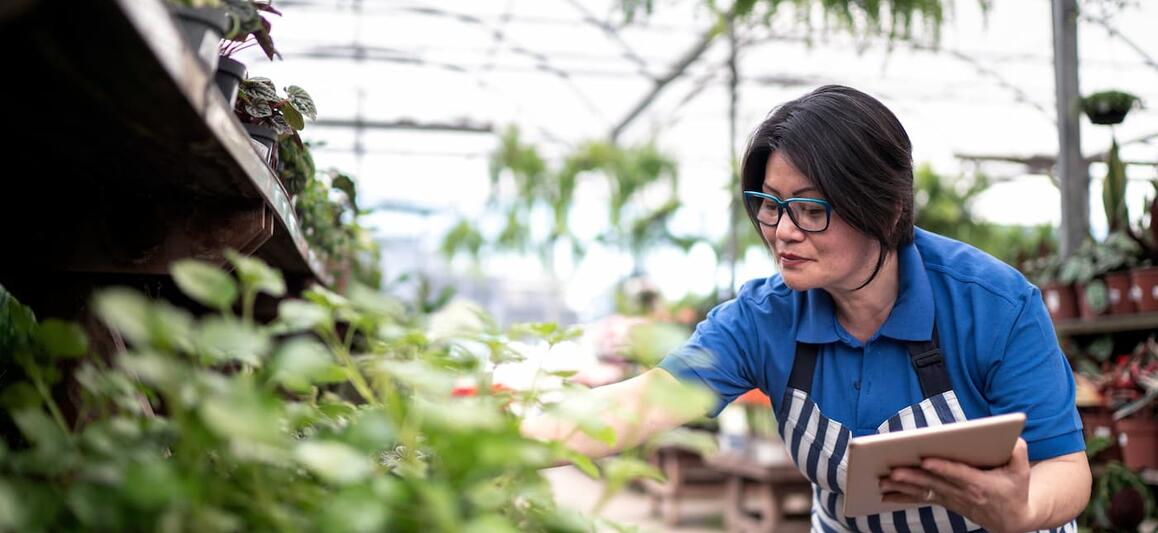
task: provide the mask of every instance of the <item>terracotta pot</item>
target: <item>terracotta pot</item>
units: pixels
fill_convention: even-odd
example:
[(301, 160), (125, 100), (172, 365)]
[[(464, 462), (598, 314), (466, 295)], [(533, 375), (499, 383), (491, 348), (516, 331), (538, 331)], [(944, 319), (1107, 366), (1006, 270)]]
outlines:
[(1158, 267), (1142, 267), (1133, 269), (1130, 274), (1131, 284), (1130, 294), (1139, 312), (1147, 312), (1158, 311)]
[(1099, 311), (1094, 311), (1087, 302), (1086, 295), (1086, 284), (1082, 283), (1076, 283), (1075, 288), (1077, 304), (1080, 318), (1088, 320), (1109, 313), (1109, 306)]
[(1158, 419), (1144, 415), (1135, 415), (1117, 421), (1116, 425), (1119, 435), (1119, 443), (1122, 448), (1123, 463), (1131, 469), (1148, 468), (1158, 468)]
[(1078, 316), (1078, 307), (1073, 284), (1050, 283), (1041, 288), (1043, 299), (1051, 316), (1055, 321), (1073, 319)]
[(1131, 285), (1131, 281), (1129, 272), (1115, 272), (1106, 274), (1104, 280), (1107, 287), (1109, 304), (1109, 314), (1130, 314), (1134, 313), (1136, 308), (1135, 303), (1130, 297)]

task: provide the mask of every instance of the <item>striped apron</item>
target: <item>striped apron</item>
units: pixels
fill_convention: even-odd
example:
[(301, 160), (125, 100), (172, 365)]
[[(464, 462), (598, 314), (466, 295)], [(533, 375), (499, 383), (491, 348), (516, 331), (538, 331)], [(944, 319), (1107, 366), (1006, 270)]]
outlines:
[[(819, 345), (797, 342), (795, 359), (784, 398), (777, 411), (779, 429), (794, 463), (813, 484), (811, 531), (827, 533), (862, 532), (961, 532), (982, 531), (981, 527), (960, 515), (941, 506), (929, 506), (867, 516), (847, 517), (842, 515), (843, 497), (847, 476), (847, 445), (853, 433), (839, 423), (824, 416), (810, 397), (810, 393)], [(938, 425), (967, 420), (952, 388), (934, 328), (932, 340), (907, 344), (912, 364), (918, 376), (924, 399), (901, 410), (878, 427), (880, 433)], [(1076, 532), (1076, 521), (1047, 532)]]

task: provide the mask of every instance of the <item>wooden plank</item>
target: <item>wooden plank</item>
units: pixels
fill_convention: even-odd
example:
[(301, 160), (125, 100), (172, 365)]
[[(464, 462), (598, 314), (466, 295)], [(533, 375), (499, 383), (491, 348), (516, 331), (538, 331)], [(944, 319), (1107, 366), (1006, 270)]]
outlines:
[(1055, 322), (1054, 326), (1057, 334), (1063, 336), (1096, 334), (1131, 331), (1158, 331), (1158, 312), (1121, 315), (1109, 315), (1097, 317), (1093, 319), (1078, 319), (1059, 321)]
[[(288, 274), (332, 282), (321, 258), (308, 247), (289, 198), (273, 170), (254, 152), (249, 138), (218, 91), (210, 73), (203, 70), (160, 0), (92, 0), (81, 2), (42, 0), (0, 22), (0, 58), (15, 78), (0, 86), (0, 100), (6, 102), (8, 124), (21, 135), (8, 145), (5, 153), (16, 178), (9, 180), (8, 197), (18, 199), (0, 213), (0, 243), (21, 242), (32, 247), (10, 249), (23, 261), (29, 253), (48, 248), (50, 257), (67, 260), (50, 268), (107, 268), (132, 262), (128, 256), (80, 257), (80, 249), (100, 254), (114, 249), (76, 244), (79, 237), (53, 231), (84, 227), (100, 209), (83, 203), (98, 198), (124, 209), (117, 215), (137, 222), (126, 225), (123, 239), (149, 241), (160, 221), (171, 238), (182, 224), (178, 216), (218, 212), (227, 219), (220, 224), (186, 224), (185, 243), (169, 243), (165, 253), (150, 259), (142, 269), (152, 271), (167, 254), (208, 244), (192, 233), (198, 225), (212, 231), (235, 227), (245, 216), (261, 232), (272, 233), (263, 241), (276, 249), (274, 265)], [(57, 240), (34, 243), (20, 236), (32, 226), (42, 225)], [(158, 215), (149, 201), (187, 203), (192, 207)], [(117, 197), (144, 199), (142, 204), (118, 201)], [(77, 247), (74, 254), (62, 254), (58, 248)], [(239, 245), (230, 237), (218, 244)]]

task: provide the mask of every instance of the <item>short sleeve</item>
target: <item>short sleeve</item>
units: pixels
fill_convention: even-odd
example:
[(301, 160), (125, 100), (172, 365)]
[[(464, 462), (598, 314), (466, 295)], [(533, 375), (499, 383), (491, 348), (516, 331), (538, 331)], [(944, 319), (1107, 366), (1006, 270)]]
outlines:
[(686, 343), (664, 357), (658, 366), (682, 381), (704, 386), (715, 393), (719, 400), (716, 406), (708, 415), (714, 417), (729, 403), (739, 396), (756, 387), (748, 363), (751, 350), (747, 341), (749, 332), (754, 332), (751, 310), (744, 307), (746, 303), (741, 297), (715, 307), (699, 325)]
[(1054, 329), (1039, 292), (1036, 288), (1031, 288), (1022, 301), (1022, 308), (1014, 320), (1005, 347), (997, 346), (1002, 355), (990, 368), (985, 393), (994, 414), (1024, 412), (1028, 418), (1022, 437), (1027, 441), (1030, 461), (1037, 461), (1084, 450), (1085, 444), (1075, 402), (1075, 382), (1068, 362), (1059, 347)]

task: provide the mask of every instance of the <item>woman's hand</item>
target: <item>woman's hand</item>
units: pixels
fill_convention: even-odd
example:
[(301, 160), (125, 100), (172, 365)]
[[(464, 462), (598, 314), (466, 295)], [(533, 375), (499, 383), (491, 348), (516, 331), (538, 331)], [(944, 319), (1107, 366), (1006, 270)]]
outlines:
[(923, 460), (920, 468), (896, 468), (879, 483), (886, 502), (935, 504), (954, 511), (993, 532), (1029, 531), (1037, 529), (1034, 525), (1037, 521), (1029, 500), (1030, 472), (1026, 442), (1019, 438), (1015, 446), (1009, 463), (1001, 467), (985, 470), (978, 469), (963, 463), (931, 458)]

